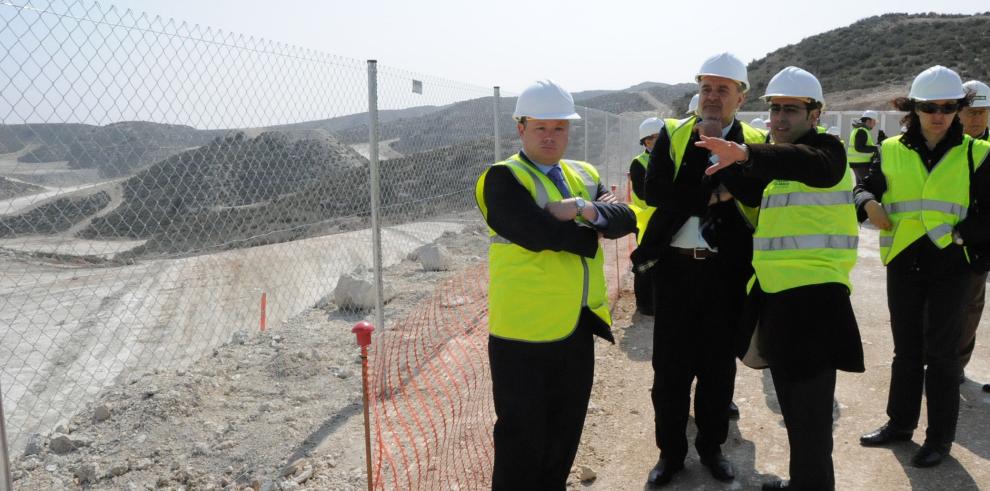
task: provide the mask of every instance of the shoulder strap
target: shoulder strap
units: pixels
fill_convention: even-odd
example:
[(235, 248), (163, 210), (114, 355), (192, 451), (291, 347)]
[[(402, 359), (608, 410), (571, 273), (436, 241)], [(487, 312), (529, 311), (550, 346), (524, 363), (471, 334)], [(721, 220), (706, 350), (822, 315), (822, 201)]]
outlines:
[(973, 148), (974, 140), (970, 138), (967, 150), (967, 156), (969, 171), (969, 182), (970, 208), (975, 208), (978, 204), (974, 198), (976, 196), (974, 192), (974, 186), (975, 166), (973, 154)]

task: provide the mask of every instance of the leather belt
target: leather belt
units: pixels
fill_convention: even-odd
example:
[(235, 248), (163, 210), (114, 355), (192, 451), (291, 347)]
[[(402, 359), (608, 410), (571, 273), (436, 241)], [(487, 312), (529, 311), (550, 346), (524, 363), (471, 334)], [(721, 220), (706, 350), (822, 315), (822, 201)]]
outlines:
[(704, 260), (716, 256), (717, 252), (704, 248), (689, 248), (671, 247), (675, 252), (681, 255), (689, 256), (697, 260)]

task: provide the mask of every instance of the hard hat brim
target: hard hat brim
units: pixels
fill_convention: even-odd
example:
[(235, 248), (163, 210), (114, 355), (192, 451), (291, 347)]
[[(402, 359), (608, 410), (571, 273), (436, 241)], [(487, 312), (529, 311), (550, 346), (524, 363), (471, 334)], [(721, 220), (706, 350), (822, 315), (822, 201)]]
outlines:
[(521, 118), (525, 117), (525, 118), (541, 120), (578, 120), (582, 119), (578, 113), (574, 112), (569, 114), (564, 113), (535, 115), (533, 114), (522, 114), (514, 113), (513, 118), (518, 121)]
[(721, 74), (711, 73), (701, 73), (696, 75), (696, 82), (700, 84), (702, 78), (707, 76), (708, 77), (714, 77), (721, 78), (734, 81), (740, 84), (742, 87), (743, 92), (748, 92), (749, 89), (749, 85), (747, 81), (743, 81), (730, 77)]
[(936, 96), (932, 97), (921, 97), (913, 96), (909, 95), (909, 98), (916, 101), (920, 101), (924, 102), (926, 101), (941, 100), (955, 100), (962, 99), (966, 97), (966, 93), (953, 94), (944, 95), (940, 94)]

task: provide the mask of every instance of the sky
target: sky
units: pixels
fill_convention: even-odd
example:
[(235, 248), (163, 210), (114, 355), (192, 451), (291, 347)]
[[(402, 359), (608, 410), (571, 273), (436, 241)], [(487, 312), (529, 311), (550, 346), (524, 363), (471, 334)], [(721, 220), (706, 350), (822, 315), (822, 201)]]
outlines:
[(504, 0), (497, 2), (474, 2), (466, 0), (280, 0), (116, 0), (103, 4), (263, 38), (359, 60), (377, 59), (380, 64), (483, 87), (499, 85), (508, 93), (518, 93), (535, 79), (550, 78), (572, 91), (595, 89), (622, 89), (644, 81), (674, 83), (690, 81), (703, 60), (713, 54), (728, 50), (748, 62), (815, 34), (841, 27), (870, 16), (893, 12), (929, 12), (971, 14), (990, 11), (987, 0), (956, 0), (944, 3), (927, 0), (872, 1), (836, 0), (812, 2), (765, 0), (756, 3), (719, 1), (688, 2), (616, 0), (609, 2), (557, 2), (542, 0)]

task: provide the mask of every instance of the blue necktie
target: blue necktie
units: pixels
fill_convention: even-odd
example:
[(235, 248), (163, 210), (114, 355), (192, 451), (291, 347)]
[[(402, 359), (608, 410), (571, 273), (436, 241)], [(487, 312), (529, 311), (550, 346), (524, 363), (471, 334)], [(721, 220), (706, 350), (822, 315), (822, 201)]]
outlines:
[(553, 166), (547, 173), (548, 178), (553, 182), (560, 192), (563, 198), (569, 198), (571, 195), (563, 177), (562, 172), (559, 166)]

